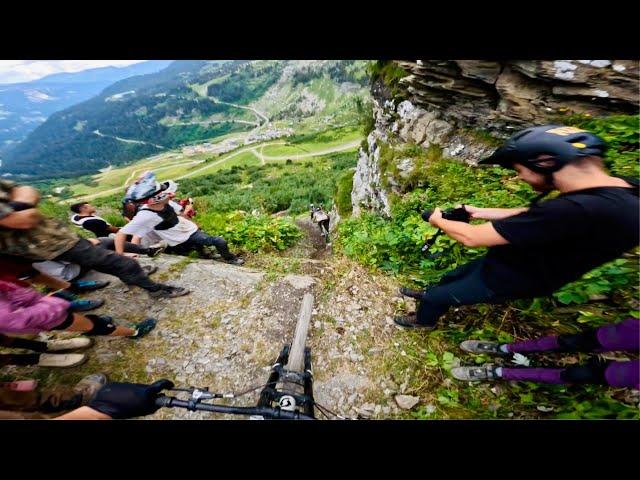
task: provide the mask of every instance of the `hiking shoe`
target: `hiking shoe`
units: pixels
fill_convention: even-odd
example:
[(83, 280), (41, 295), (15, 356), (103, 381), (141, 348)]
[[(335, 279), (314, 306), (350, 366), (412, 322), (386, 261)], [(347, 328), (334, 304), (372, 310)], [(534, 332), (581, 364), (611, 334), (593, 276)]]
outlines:
[(407, 287), (401, 287), (398, 292), (402, 295), (413, 298), (419, 300), (422, 298), (424, 291), (414, 290)]
[(156, 272), (157, 272), (158, 268), (157, 266), (151, 265), (145, 265), (147, 266), (142, 266), (142, 269), (146, 274), (148, 276)]
[(149, 247), (147, 250), (147, 254), (150, 258), (156, 257), (162, 253), (165, 249), (167, 247), (163, 246), (160, 246), (156, 247)]
[(75, 293), (91, 291), (103, 288), (110, 284), (110, 281), (102, 281), (91, 280), (87, 281), (74, 281), (71, 286), (69, 290)]
[(176, 287), (165, 285), (163, 285), (159, 290), (155, 291), (148, 291), (149, 296), (152, 298), (173, 298), (189, 294), (190, 291), (182, 287)]
[(107, 383), (107, 377), (103, 374), (92, 374), (82, 379), (74, 386), (73, 390), (82, 396), (81, 404), (84, 405), (88, 404), (95, 396), (100, 389)]
[(82, 364), (88, 360), (88, 356), (84, 354), (50, 354), (44, 353), (39, 355), (39, 360), (37, 366), (48, 367), (65, 368), (74, 367)]
[(480, 354), (488, 354), (495, 355), (503, 357), (507, 357), (511, 356), (511, 352), (503, 352), (500, 348), (500, 344), (496, 342), (491, 342), (472, 340), (463, 341), (460, 345), (460, 348), (464, 351), (471, 353)]
[(53, 352), (69, 350), (82, 349), (88, 348), (93, 345), (94, 341), (91, 338), (79, 336), (81, 337), (70, 338), (68, 339), (55, 339), (47, 341), (47, 352)]
[(154, 329), (157, 323), (157, 321), (153, 318), (147, 318), (141, 322), (136, 325), (131, 327), (136, 329), (136, 334), (130, 337), (135, 339), (140, 338), (144, 336)]
[(100, 307), (104, 304), (104, 300), (100, 299), (97, 300), (83, 299), (72, 300), (70, 305), (69, 310), (76, 312), (89, 311)]
[(451, 375), (455, 378), (459, 380), (472, 382), (485, 381), (491, 381), (501, 378), (497, 376), (496, 371), (497, 366), (493, 364), (488, 364), (480, 366), (456, 367), (451, 369)]
[(394, 317), (394, 322), (398, 325), (404, 328), (432, 330), (436, 328), (436, 325), (423, 324), (417, 323), (417, 316), (415, 312), (402, 316), (398, 316)]
[(234, 265), (242, 265), (246, 262), (244, 260), (238, 257), (231, 257), (233, 258), (222, 259), (223, 262)]

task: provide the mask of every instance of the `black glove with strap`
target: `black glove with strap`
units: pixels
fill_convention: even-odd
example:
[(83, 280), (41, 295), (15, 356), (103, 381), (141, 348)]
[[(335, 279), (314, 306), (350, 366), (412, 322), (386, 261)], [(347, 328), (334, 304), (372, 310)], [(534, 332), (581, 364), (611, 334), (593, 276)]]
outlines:
[(164, 389), (169, 389), (175, 386), (170, 380), (162, 379), (150, 385), (143, 384), (110, 382), (100, 389), (94, 399), (89, 402), (88, 407), (105, 414), (115, 419), (123, 419), (149, 415), (157, 411), (159, 407), (155, 405), (155, 400), (160, 392)]

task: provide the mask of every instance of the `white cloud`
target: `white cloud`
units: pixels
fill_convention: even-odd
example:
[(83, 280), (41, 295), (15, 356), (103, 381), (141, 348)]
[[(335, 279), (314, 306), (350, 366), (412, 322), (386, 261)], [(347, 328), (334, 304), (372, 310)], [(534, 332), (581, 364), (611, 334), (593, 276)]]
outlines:
[(88, 69), (109, 66), (124, 66), (145, 61), (143, 60), (47, 60), (41, 61), (35, 60), (0, 60), (0, 84), (24, 82), (31, 81), (51, 74), (65, 72), (76, 72)]

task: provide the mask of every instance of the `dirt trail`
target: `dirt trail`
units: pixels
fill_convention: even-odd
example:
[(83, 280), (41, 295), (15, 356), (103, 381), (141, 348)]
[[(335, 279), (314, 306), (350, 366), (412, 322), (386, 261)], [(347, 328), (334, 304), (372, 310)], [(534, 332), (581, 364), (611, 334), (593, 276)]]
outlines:
[[(140, 263), (158, 265), (159, 271), (152, 277), (158, 281), (192, 289), (191, 295), (170, 300), (153, 300), (143, 291), (135, 287), (130, 288), (113, 277), (92, 272), (87, 278), (109, 278), (111, 285), (86, 297), (106, 299), (105, 306), (93, 313), (111, 315), (120, 323), (139, 321), (149, 315), (159, 320), (157, 328), (141, 340), (97, 338), (96, 345), (88, 352), (90, 359), (84, 366), (68, 369), (39, 369), (32, 367), (7, 367), (3, 372), (14, 378), (40, 378), (43, 386), (56, 383), (73, 384), (85, 375), (103, 371), (114, 381), (152, 382), (167, 377), (180, 386), (208, 387), (215, 392), (236, 392), (264, 384), (272, 364), (284, 344), (291, 340), (303, 294), (311, 291), (315, 298), (308, 343), (312, 350), (316, 400), (330, 410), (345, 416), (391, 418), (399, 411), (391, 395), (398, 387), (391, 378), (380, 374), (378, 359), (384, 350), (395, 349), (389, 340), (396, 330), (391, 324), (395, 286), (384, 279), (375, 279), (359, 265), (331, 255), (317, 229), (311, 222), (302, 220), (299, 224), (307, 234), (297, 246), (279, 255), (248, 255), (246, 268), (232, 266), (211, 260), (197, 260), (165, 254), (156, 259), (141, 258)], [(176, 409), (162, 409), (148, 419), (183, 419), (238, 418)], [(233, 404), (250, 405), (257, 401), (259, 390), (235, 400)]]

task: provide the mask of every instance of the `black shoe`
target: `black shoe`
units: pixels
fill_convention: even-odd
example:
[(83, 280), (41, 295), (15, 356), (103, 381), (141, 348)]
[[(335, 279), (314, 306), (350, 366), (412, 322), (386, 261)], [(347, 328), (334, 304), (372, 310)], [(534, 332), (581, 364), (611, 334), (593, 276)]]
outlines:
[(161, 254), (165, 249), (164, 245), (159, 247), (149, 247), (147, 250), (147, 255), (152, 258), (157, 256)]
[(110, 284), (110, 281), (101, 281), (97, 280), (95, 281), (91, 280), (85, 281), (80, 280), (72, 282), (71, 286), (69, 289), (71, 292), (76, 293), (91, 291), (103, 288)]
[(157, 272), (158, 268), (157, 266), (153, 265), (145, 265), (147, 266), (142, 266), (143, 271), (145, 272), (147, 276), (151, 275), (156, 272)]
[(173, 298), (186, 295), (190, 293), (190, 291), (182, 287), (176, 287), (164, 285), (158, 290), (154, 291), (148, 291), (149, 296), (152, 298)]
[(424, 293), (424, 291), (420, 291), (411, 289), (407, 287), (402, 287), (399, 289), (399, 293), (405, 296), (413, 298), (417, 300), (421, 299)]
[(432, 330), (436, 328), (436, 325), (421, 324), (417, 322), (417, 316), (415, 312), (402, 316), (398, 316), (394, 317), (394, 322), (399, 326), (404, 327), (402, 328), (421, 329)]
[(231, 257), (222, 260), (223, 262), (234, 265), (242, 265), (246, 262), (244, 260), (238, 257)]

